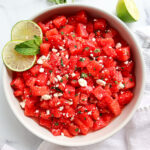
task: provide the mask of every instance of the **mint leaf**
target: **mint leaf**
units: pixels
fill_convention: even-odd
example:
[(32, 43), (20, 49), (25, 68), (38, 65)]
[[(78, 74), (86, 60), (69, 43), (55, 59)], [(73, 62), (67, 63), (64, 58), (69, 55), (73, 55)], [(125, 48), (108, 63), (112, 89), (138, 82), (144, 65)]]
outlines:
[(49, 0), (47, 1), (51, 2), (58, 4), (61, 4), (66, 3), (66, 0)]
[(25, 55), (35, 55), (39, 53), (40, 51), (40, 45), (42, 42), (41, 38), (35, 35), (33, 40), (29, 40), (21, 43), (15, 46), (15, 50), (20, 54)]

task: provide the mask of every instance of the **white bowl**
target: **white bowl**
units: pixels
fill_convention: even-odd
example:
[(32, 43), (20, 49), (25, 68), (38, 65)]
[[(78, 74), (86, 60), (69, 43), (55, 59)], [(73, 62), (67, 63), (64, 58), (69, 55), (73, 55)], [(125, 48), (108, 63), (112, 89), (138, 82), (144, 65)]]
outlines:
[(76, 12), (80, 10), (85, 10), (89, 13), (88, 14), (94, 17), (101, 17), (106, 18), (106, 19), (111, 25), (112, 26), (118, 30), (123, 38), (127, 41), (130, 46), (132, 50), (132, 54), (135, 62), (136, 86), (134, 90), (134, 95), (133, 99), (130, 104), (127, 105), (122, 112), (121, 115), (116, 118), (106, 127), (98, 131), (87, 134), (89, 135), (83, 136), (77, 136), (73, 138), (69, 138), (62, 136), (58, 136), (56, 137), (52, 135), (49, 131), (42, 127), (38, 125), (35, 121), (30, 118), (25, 116), (23, 111), (20, 107), (17, 99), (14, 97), (12, 88), (10, 87), (10, 83), (12, 79), (11, 71), (6, 69), (6, 67), (4, 67), (3, 72), (3, 83), (5, 94), (7, 98), (7, 100), (11, 108), (15, 115), (18, 119), (28, 130), (42, 139), (53, 143), (65, 146), (81, 146), (93, 144), (102, 141), (106, 139), (114, 134), (127, 124), (133, 115), (137, 108), (140, 102), (143, 93), (144, 85), (144, 68), (143, 61), (140, 49), (132, 33), (125, 24), (118, 19), (118, 18), (107, 12), (98, 8), (93, 7), (79, 4), (69, 4), (67, 5), (62, 5), (50, 7), (49, 9), (38, 14), (37, 16), (32, 18), (32, 20), (36, 21), (36, 22), (45, 20), (46, 19), (54, 15), (55, 14), (69, 14), (69, 15)]

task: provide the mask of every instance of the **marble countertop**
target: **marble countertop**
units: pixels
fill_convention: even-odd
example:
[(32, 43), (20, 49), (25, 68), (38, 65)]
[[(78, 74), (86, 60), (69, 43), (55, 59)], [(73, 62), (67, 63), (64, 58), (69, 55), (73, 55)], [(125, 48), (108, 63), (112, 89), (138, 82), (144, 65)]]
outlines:
[[(6, 143), (12, 146), (18, 150), (36, 150), (38, 146), (41, 142), (42, 140), (29, 132), (28, 130), (24, 128), (22, 124), (18, 121), (10, 109), (6, 100), (5, 96), (3, 92), (3, 86), (1, 82), (0, 87), (0, 146), (2, 142), (3, 143)], [(0, 49), (1, 51), (6, 42), (10, 40), (10, 34), (13, 23), (14, 24), (18, 21), (28, 19), (35, 14), (46, 8), (50, 7), (51, 4), (46, 1), (48, 0), (12, 0), (14, 1), (8, 0), (0, 0), (0, 17), (1, 21), (0, 28)], [(137, 3), (140, 13), (140, 20), (137, 22), (133, 24), (127, 24), (130, 28), (134, 29), (136, 27), (142, 27), (150, 24), (150, 1), (148, 0), (135, 0)], [(113, 13), (115, 12), (115, 8), (117, 0), (91, 0), (93, 1), (87, 0), (76, 0), (76, 2), (84, 3), (98, 6)], [(0, 56), (0, 69), (2, 72), (2, 59)], [(0, 74), (0, 83), (2, 80), (2, 74)]]

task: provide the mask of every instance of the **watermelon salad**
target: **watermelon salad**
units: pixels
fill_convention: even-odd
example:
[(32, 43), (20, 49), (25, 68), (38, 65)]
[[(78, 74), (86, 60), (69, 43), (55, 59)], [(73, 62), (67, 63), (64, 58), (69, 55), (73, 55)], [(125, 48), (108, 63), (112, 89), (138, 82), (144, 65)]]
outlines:
[(18, 98), (20, 105), (24, 111), (25, 115), (32, 118), (40, 125), (46, 128), (55, 136), (63, 135), (69, 137), (80, 135), (85, 135), (105, 127), (116, 117), (120, 115), (123, 109), (133, 98), (133, 93), (132, 91), (135, 85), (134, 63), (129, 45), (120, 35), (117, 30), (110, 26), (110, 24), (103, 18), (91, 18), (83, 9), (72, 16), (58, 15), (43, 22), (38, 22), (38, 24), (42, 30), (43, 34), (43, 41), (40, 45), (40, 54), (38, 54), (36, 62), (32, 68), (23, 72), (13, 72), (13, 78), (10, 84), (14, 91), (14, 96)]

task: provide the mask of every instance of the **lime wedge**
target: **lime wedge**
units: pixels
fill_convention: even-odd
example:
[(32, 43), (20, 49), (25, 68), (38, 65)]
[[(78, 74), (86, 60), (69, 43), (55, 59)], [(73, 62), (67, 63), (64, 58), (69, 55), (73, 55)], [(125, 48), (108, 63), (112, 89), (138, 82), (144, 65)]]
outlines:
[(42, 40), (43, 34), (41, 29), (35, 22), (28, 20), (24, 20), (22, 21), (21, 21), (15, 24), (12, 29), (11, 34), (11, 39), (14, 40), (23, 40), (21, 41), (31, 40), (35, 37), (33, 36), (36, 35), (40, 37)]
[(4, 47), (2, 52), (2, 56), (4, 64), (11, 70), (13, 71), (20, 72), (30, 69), (34, 64), (36, 60), (36, 56), (28, 56), (22, 55), (15, 51), (15, 49), (14, 49), (17, 43), (18, 44), (22, 42), (23, 41), (11, 41), (7, 43)]
[(122, 20), (125, 22), (133, 22), (138, 20), (139, 18), (139, 12), (134, 1), (135, 0), (118, 0), (117, 6), (116, 8), (117, 16)]

